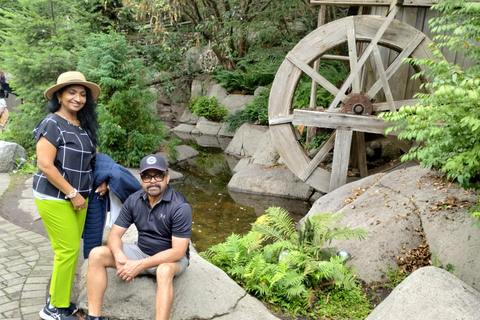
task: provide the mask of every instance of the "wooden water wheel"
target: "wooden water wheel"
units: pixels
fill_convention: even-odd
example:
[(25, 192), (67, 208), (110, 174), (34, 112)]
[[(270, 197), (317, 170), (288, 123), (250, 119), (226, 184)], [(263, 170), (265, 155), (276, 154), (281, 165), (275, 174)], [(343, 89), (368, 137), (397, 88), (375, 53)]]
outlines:
[[(397, 111), (401, 106), (414, 104), (413, 94), (409, 97), (395, 98), (392, 93), (390, 80), (393, 75), (400, 71), (404, 58), (433, 58), (428, 47), (430, 40), (424, 33), (409, 25), (393, 18), (400, 8), (394, 5), (386, 17), (367, 15), (346, 17), (321, 26), (303, 39), (290, 51), (277, 72), (271, 90), (269, 101), (269, 121), (272, 138), (282, 158), (292, 172), (316, 189), (327, 193), (346, 183), (351, 149), (356, 156), (355, 162), (362, 177), (368, 175), (366, 159), (364, 133), (382, 134), (389, 124), (375, 116), (382, 111)], [(295, 91), (300, 79), (304, 73), (334, 96), (333, 101), (321, 111), (292, 108)], [(297, 139), (295, 126), (302, 126), (335, 129), (313, 158), (308, 155)], [(336, 59), (344, 61), (348, 65), (349, 75), (341, 85), (332, 84), (315, 69), (315, 62), (320, 59)], [(323, 159), (333, 149), (334, 151), (331, 171), (319, 165)], [(330, 52), (342, 46), (347, 48), (348, 56), (332, 56)], [(395, 58), (383, 59), (381, 51), (387, 49), (395, 53)], [(375, 70), (374, 81), (365, 81), (365, 74), (372, 70), (372, 65)], [(408, 150), (409, 146), (397, 140), (403, 150)]]

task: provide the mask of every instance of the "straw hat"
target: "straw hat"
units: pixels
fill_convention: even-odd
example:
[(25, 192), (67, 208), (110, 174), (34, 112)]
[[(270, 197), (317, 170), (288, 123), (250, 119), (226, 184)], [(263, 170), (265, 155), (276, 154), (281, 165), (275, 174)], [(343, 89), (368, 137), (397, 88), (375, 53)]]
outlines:
[(51, 100), (54, 93), (63, 87), (78, 84), (87, 87), (91, 90), (94, 101), (99, 97), (101, 90), (99, 86), (95, 83), (86, 81), (85, 76), (81, 72), (75, 71), (69, 71), (64, 73), (63, 73), (58, 77), (56, 85), (52, 86), (45, 91), (44, 95), (47, 100)]

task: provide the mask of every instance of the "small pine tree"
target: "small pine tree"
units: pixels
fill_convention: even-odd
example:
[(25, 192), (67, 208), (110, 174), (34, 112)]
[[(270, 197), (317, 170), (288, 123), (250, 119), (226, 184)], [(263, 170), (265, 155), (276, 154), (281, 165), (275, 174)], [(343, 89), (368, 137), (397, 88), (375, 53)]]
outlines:
[(89, 80), (98, 83), (103, 91), (98, 102), (100, 129), (100, 142), (99, 151), (109, 154), (116, 162), (126, 166), (137, 166), (145, 155), (156, 152), (162, 144), (167, 132), (163, 123), (159, 122), (154, 112), (150, 106), (156, 99), (155, 95), (150, 91), (149, 86), (150, 81), (147, 70), (143, 65), (142, 60), (137, 58), (132, 58), (135, 54), (133, 47), (129, 46), (123, 36), (112, 32), (108, 34), (93, 34), (87, 42), (88, 44), (80, 56), (80, 60), (77, 68), (84, 73)]

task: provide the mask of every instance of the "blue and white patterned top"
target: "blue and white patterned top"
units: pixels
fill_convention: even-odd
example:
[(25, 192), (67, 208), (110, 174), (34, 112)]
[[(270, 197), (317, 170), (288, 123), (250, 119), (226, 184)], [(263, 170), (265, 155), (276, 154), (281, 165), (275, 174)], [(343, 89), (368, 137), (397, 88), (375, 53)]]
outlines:
[[(36, 143), (43, 136), (57, 149), (57, 153), (54, 163), (55, 166), (66, 180), (86, 199), (93, 187), (92, 159), (96, 153), (96, 146), (93, 144), (86, 131), (79, 127), (74, 125), (57, 114), (51, 113), (38, 123), (33, 131)], [(65, 194), (51, 184), (43, 173), (39, 170), (34, 176), (33, 183), (33, 190), (39, 193), (60, 199), (65, 200)]]

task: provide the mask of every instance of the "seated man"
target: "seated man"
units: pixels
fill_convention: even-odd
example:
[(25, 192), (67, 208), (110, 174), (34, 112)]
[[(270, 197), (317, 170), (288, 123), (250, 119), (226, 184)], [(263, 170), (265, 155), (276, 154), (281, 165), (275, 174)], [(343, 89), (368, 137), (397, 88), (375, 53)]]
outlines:
[[(173, 278), (181, 274), (189, 264), (189, 241), (191, 233), (192, 217), (190, 206), (186, 199), (169, 185), (169, 172), (164, 159), (156, 154), (147, 156), (141, 160), (140, 173), (142, 189), (130, 195), (123, 205), (120, 214), (110, 232), (108, 238), (107, 246), (96, 247), (90, 252), (86, 279), (88, 304), (89, 310), (86, 320), (92, 320), (101, 319), (103, 295), (107, 287), (107, 276), (106, 267), (117, 268), (116, 275), (125, 281), (131, 283), (137, 274), (149, 274), (156, 275), (157, 285), (155, 308), (157, 320), (169, 318), (171, 308), (174, 296), (173, 287)], [(138, 228), (138, 245), (122, 243), (121, 238), (132, 223)]]

